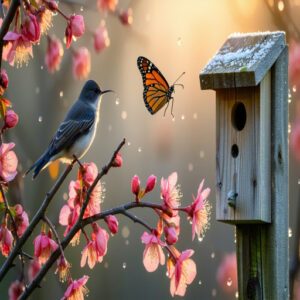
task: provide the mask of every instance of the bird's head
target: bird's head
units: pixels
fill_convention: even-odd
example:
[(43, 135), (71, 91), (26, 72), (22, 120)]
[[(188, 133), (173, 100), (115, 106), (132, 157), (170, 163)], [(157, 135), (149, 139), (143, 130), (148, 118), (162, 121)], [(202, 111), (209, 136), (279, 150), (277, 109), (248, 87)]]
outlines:
[(108, 92), (114, 92), (111, 90), (107, 90), (101, 91), (100, 87), (99, 86), (96, 82), (92, 80), (88, 80), (83, 87), (80, 96), (80, 98), (85, 100), (86, 101), (94, 103), (95, 102), (98, 100), (99, 96)]

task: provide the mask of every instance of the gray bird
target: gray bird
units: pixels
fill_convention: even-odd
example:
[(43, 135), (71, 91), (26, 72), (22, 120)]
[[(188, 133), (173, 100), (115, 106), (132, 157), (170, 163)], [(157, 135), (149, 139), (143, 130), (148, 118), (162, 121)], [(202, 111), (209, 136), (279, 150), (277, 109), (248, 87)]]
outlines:
[(46, 150), (40, 158), (26, 171), (25, 176), (33, 169), (33, 179), (38, 175), (40, 171), (47, 167), (50, 163), (58, 159), (65, 163), (69, 163), (74, 159), (74, 155), (79, 159), (84, 156), (89, 149), (95, 137), (97, 126), (99, 119), (99, 114), (102, 95), (108, 92), (113, 92), (110, 90), (101, 91), (100, 88), (96, 82), (92, 80), (88, 80), (83, 87), (78, 99), (69, 110), (64, 120), (59, 127)]

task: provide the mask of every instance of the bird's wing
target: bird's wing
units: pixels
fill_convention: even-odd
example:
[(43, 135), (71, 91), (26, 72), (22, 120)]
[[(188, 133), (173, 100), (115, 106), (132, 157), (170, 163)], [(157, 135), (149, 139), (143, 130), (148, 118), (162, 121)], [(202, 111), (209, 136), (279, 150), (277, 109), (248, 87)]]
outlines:
[(50, 156), (53, 156), (60, 152), (62, 149), (66, 149), (70, 148), (75, 141), (79, 137), (91, 128), (95, 120), (95, 113), (90, 109), (85, 110), (79, 110), (75, 115), (71, 116), (69, 113), (69, 117), (74, 117), (72, 118), (66, 118), (61, 124), (52, 140), (49, 145), (48, 152)]

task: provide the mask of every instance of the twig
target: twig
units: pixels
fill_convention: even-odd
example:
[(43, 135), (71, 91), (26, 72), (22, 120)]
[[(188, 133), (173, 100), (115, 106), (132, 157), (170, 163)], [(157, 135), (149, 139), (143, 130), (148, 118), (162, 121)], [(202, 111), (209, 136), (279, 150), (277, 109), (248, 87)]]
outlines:
[(142, 220), (136, 216), (132, 214), (125, 210), (121, 213), (125, 216), (126, 216), (134, 222), (134, 223), (138, 223), (145, 227), (151, 232), (154, 229), (151, 227), (146, 223)]
[(39, 209), (35, 215), (32, 219), (27, 229), (19, 239), (12, 250), (10, 254), (3, 264), (0, 270), (0, 283), (4, 277), (9, 270), (13, 265), (14, 260), (20, 252), (20, 250), (32, 233), (37, 224), (38, 224), (44, 215), (46, 210), (54, 196), (64, 181), (67, 176), (71, 171), (76, 160), (73, 160), (71, 164), (67, 166), (63, 174), (61, 175), (52, 188), (47, 194), (42, 204)]

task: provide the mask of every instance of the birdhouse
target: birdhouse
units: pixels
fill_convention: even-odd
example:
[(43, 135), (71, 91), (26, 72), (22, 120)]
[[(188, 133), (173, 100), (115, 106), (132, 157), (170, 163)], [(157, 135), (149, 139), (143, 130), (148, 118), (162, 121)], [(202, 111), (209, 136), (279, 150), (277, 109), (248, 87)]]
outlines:
[(216, 191), (217, 198), (216, 211), (217, 220), (235, 224), (244, 223), (271, 223), (271, 136), (272, 100), (275, 95), (276, 91), (280, 90), (280, 83), (275, 80), (272, 75), (272, 70), (281, 53), (287, 48), (284, 32), (263, 32), (261, 33), (239, 34), (232, 34), (217, 53), (208, 63), (200, 74), (201, 89), (212, 89), (216, 91)]

